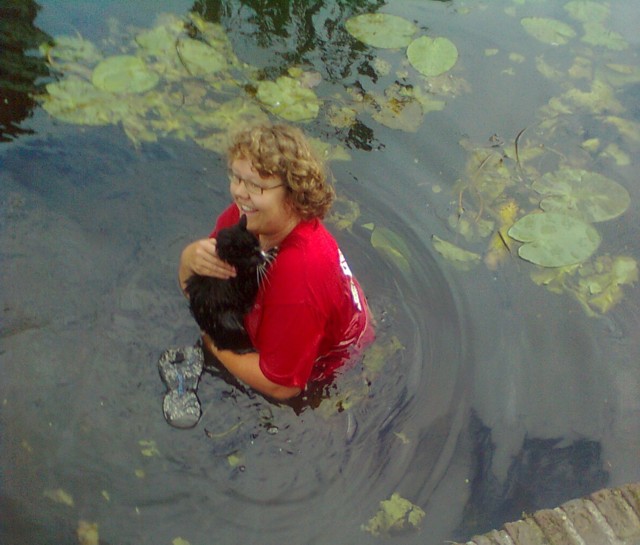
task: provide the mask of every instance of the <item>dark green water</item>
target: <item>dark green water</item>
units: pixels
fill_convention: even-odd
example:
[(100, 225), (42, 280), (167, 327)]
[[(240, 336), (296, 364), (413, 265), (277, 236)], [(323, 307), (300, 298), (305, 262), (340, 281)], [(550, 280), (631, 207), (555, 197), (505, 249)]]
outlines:
[[(640, 479), (639, 304), (637, 285), (624, 285), (622, 299), (610, 311), (590, 316), (570, 293), (554, 293), (530, 280), (531, 265), (513, 254), (495, 271), (480, 264), (470, 271), (458, 271), (433, 248), (433, 234), (482, 254), (487, 241), (467, 243), (449, 224), (469, 154), (459, 143), (466, 138), (486, 148), (495, 134), (509, 146), (524, 127), (534, 144), (541, 107), (573, 86), (587, 89), (580, 78), (545, 78), (536, 67), (537, 56), (567, 72), (578, 56), (599, 67), (614, 63), (638, 67), (638, 1), (612, 2), (607, 26), (628, 44), (622, 52), (575, 39), (563, 47), (541, 43), (524, 32), (518, 20), (530, 16), (557, 18), (580, 29), (557, 2), (190, 2), (68, 2), (50, 0), (37, 11), (31, 2), (1, 2), (2, 22), (24, 32), (9, 35), (2, 51), (2, 142), (0, 150), (0, 205), (2, 328), (0, 356), (0, 540), (4, 544), (76, 544), (79, 520), (97, 524), (101, 544), (170, 544), (180, 537), (192, 545), (250, 543), (376, 543), (382, 540), (360, 529), (395, 491), (426, 511), (420, 529), (383, 538), (385, 542), (435, 544), (489, 530), (521, 515), (608, 486)], [(445, 109), (427, 114), (417, 133), (389, 129), (365, 114), (351, 131), (336, 129), (320, 118), (303, 126), (311, 135), (346, 146), (352, 161), (331, 163), (340, 197), (359, 203), (360, 213), (351, 230), (333, 230), (378, 315), (381, 344), (396, 336), (404, 348), (388, 357), (369, 389), (347, 412), (308, 409), (297, 415), (207, 374), (198, 390), (205, 414), (197, 428), (186, 432), (167, 427), (160, 410), (163, 390), (155, 364), (165, 347), (192, 343), (198, 334), (176, 284), (176, 264), (185, 243), (206, 234), (228, 200), (222, 158), (190, 141), (167, 138), (135, 148), (119, 126), (84, 127), (53, 120), (28, 97), (46, 81), (47, 68), (32, 50), (44, 37), (78, 32), (98, 45), (109, 39), (113, 22), (149, 28), (160, 11), (182, 16), (192, 9), (225, 27), (237, 54), (273, 78), (295, 63), (317, 71), (324, 77), (317, 93), (328, 96), (347, 87), (380, 92), (397, 76), (371, 77), (376, 55), (405, 70), (403, 52), (377, 52), (347, 37), (341, 26), (349, 15), (377, 9), (416, 21), (423, 33), (448, 36), (461, 53), (452, 75), (467, 82), (466, 91), (447, 97)], [(541, 144), (624, 185), (632, 202), (621, 217), (599, 224), (602, 254), (639, 257), (637, 141), (603, 125), (602, 116), (613, 115), (610, 102), (600, 111), (580, 110)], [(369, 224), (388, 229), (404, 241), (407, 270), (372, 245)], [(640, 123), (638, 82), (615, 88), (621, 118)], [(629, 156), (628, 165), (600, 155), (587, 162), (577, 150), (588, 138), (598, 138), (602, 149), (614, 143)], [(337, 382), (334, 400), (351, 390), (361, 378), (357, 368)], [(521, 207), (533, 207), (525, 190), (516, 193)], [(473, 190), (464, 205), (476, 211)]]

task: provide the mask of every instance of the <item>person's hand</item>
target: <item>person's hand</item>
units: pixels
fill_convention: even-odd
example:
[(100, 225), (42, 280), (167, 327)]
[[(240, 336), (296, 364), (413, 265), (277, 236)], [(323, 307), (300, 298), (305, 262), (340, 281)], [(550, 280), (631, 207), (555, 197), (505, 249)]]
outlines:
[(221, 279), (228, 279), (236, 276), (236, 272), (234, 267), (219, 258), (216, 251), (216, 240), (212, 238), (208, 238), (195, 241), (186, 247), (181, 256), (181, 265), (187, 269), (192, 274), (194, 273), (203, 276), (209, 276)]

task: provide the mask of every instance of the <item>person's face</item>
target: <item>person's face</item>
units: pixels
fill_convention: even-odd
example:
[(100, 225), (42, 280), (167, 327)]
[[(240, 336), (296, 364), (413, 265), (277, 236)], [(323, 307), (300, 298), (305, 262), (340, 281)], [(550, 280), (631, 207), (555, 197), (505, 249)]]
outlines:
[(286, 201), (286, 188), (279, 176), (264, 178), (254, 169), (250, 161), (245, 159), (236, 159), (231, 164), (229, 175), (230, 179), (230, 192), (239, 211), (247, 216), (247, 229), (258, 236), (271, 237), (277, 237), (279, 233), (288, 232), (297, 222), (296, 215)]

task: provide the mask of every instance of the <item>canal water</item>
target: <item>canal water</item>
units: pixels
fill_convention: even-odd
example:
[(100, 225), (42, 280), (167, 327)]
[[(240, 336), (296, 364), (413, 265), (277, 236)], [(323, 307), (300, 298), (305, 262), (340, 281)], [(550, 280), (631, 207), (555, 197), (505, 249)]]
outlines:
[[(249, 0), (140, 2), (47, 0), (0, 2), (3, 30), (0, 162), (1, 341), (0, 358), (0, 541), (4, 544), (100, 544), (385, 543), (435, 544), (469, 538), (532, 512), (599, 489), (640, 479), (640, 301), (635, 264), (640, 255), (638, 167), (640, 76), (639, 1), (592, 2), (518, 1), (330, 1), (254, 2)], [(37, 46), (60, 36), (80, 36), (108, 56), (130, 52), (132, 37), (170, 18), (220, 23), (239, 61), (252, 64), (259, 80), (274, 80), (294, 67), (313, 75), (321, 113), (310, 121), (293, 121), (315, 138), (342, 150), (329, 160), (339, 199), (327, 223), (364, 288), (378, 321), (378, 339), (364, 361), (344, 372), (317, 407), (278, 406), (216, 374), (205, 374), (198, 390), (204, 417), (193, 430), (175, 430), (164, 422), (161, 407), (164, 388), (157, 373), (156, 360), (166, 348), (194, 343), (198, 333), (177, 285), (176, 268), (182, 247), (207, 233), (228, 202), (225, 159), (187, 131), (159, 129), (157, 139), (124, 130), (122, 122), (93, 125), (65, 121), (43, 109), (45, 84), (68, 77), (54, 56), (50, 65)], [(519, 256), (520, 242), (508, 236), (507, 205), (514, 207), (518, 218), (540, 211), (540, 196), (531, 183), (561, 168), (597, 173), (623, 188), (629, 201), (607, 220), (593, 222), (601, 244), (577, 269), (541, 266)], [(447, 37), (457, 48), (456, 64), (441, 77), (422, 78), (406, 59), (406, 47), (380, 49), (353, 38), (344, 28), (349, 17), (372, 12), (396, 15), (416, 24), (416, 36)], [(385, 501), (400, 497), (410, 502), (414, 514), (399, 515), (396, 530), (375, 526)], [(357, 121), (341, 125), (327, 114), (333, 106), (356, 112)], [(580, 202), (610, 202), (591, 186), (570, 196)], [(421, 104), (412, 116), (395, 116), (406, 104)], [(235, 91), (254, 101), (253, 82)], [(433, 102), (415, 100), (417, 88)], [(584, 242), (567, 237), (565, 246)]]

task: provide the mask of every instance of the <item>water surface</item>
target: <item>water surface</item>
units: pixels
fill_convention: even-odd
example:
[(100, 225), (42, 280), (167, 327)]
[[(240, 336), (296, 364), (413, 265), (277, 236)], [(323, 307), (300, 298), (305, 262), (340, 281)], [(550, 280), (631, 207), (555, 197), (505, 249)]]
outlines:
[[(518, 20), (529, 15), (569, 19), (555, 2), (356, 2), (272, 3), (262, 11), (252, 2), (171, 2), (163, 3), (162, 10), (182, 16), (192, 9), (224, 25), (237, 53), (274, 77), (288, 65), (301, 63), (322, 73), (324, 90), (348, 85), (375, 90), (377, 83), (366, 71), (377, 53), (332, 31), (351, 14), (376, 9), (415, 20), (424, 31), (450, 37), (461, 51), (456, 74), (469, 82), (470, 90), (448, 100), (444, 110), (430, 113), (416, 134), (389, 129), (366, 117), (352, 132), (333, 130), (320, 120), (304, 125), (309, 134), (347, 145), (352, 161), (331, 163), (340, 197), (359, 203), (360, 215), (350, 230), (333, 229), (379, 320), (380, 346), (396, 338), (404, 349), (391, 352), (367, 388), (360, 366), (347, 372), (321, 407), (296, 413), (208, 374), (198, 390), (205, 415), (193, 431), (170, 429), (160, 413), (163, 390), (155, 364), (165, 347), (194, 343), (197, 333), (177, 284), (176, 267), (183, 245), (207, 233), (227, 201), (224, 160), (190, 141), (167, 138), (135, 148), (118, 126), (82, 127), (55, 121), (33, 103), (4, 130), (0, 161), (2, 288), (0, 527), (3, 543), (75, 543), (79, 520), (97, 523), (102, 544), (168, 544), (179, 537), (191, 543), (372, 543), (380, 541), (361, 529), (395, 491), (426, 511), (420, 529), (383, 538), (387, 542), (435, 544), (489, 530), (521, 515), (608, 486), (639, 480), (639, 314), (637, 286), (624, 286), (624, 298), (608, 313), (590, 317), (571, 295), (554, 293), (530, 281), (531, 265), (514, 255), (496, 270), (458, 271), (433, 249), (432, 234), (465, 245), (449, 226), (458, 180), (464, 177), (468, 152), (458, 143), (465, 138), (488, 147), (493, 134), (510, 143), (523, 128), (536, 126), (540, 107), (564, 91), (559, 83), (540, 76), (534, 58), (545, 53), (570, 65), (573, 57), (587, 53), (579, 42), (562, 50), (526, 37)], [(44, 1), (32, 28), (51, 36), (77, 31), (98, 43), (108, 37), (111, 17), (123, 25), (150, 26), (159, 11), (157, 3), (69, 2)], [(604, 135), (630, 151), (630, 165), (601, 161), (594, 167), (627, 188), (633, 204), (621, 218), (599, 226), (603, 252), (639, 257), (637, 147), (612, 132)], [(630, 44), (622, 54), (595, 47), (594, 57), (637, 66), (637, 1), (615, 2), (607, 25)], [(411, 251), (407, 270), (372, 246), (370, 224), (392, 230)], [(628, 119), (639, 122), (637, 83), (617, 91)], [(335, 401), (354, 390), (358, 399), (344, 411), (335, 411)], [(586, 113), (575, 124), (587, 133), (602, 128)], [(399, 51), (380, 55), (401, 63)], [(42, 82), (37, 68), (32, 83)]]

